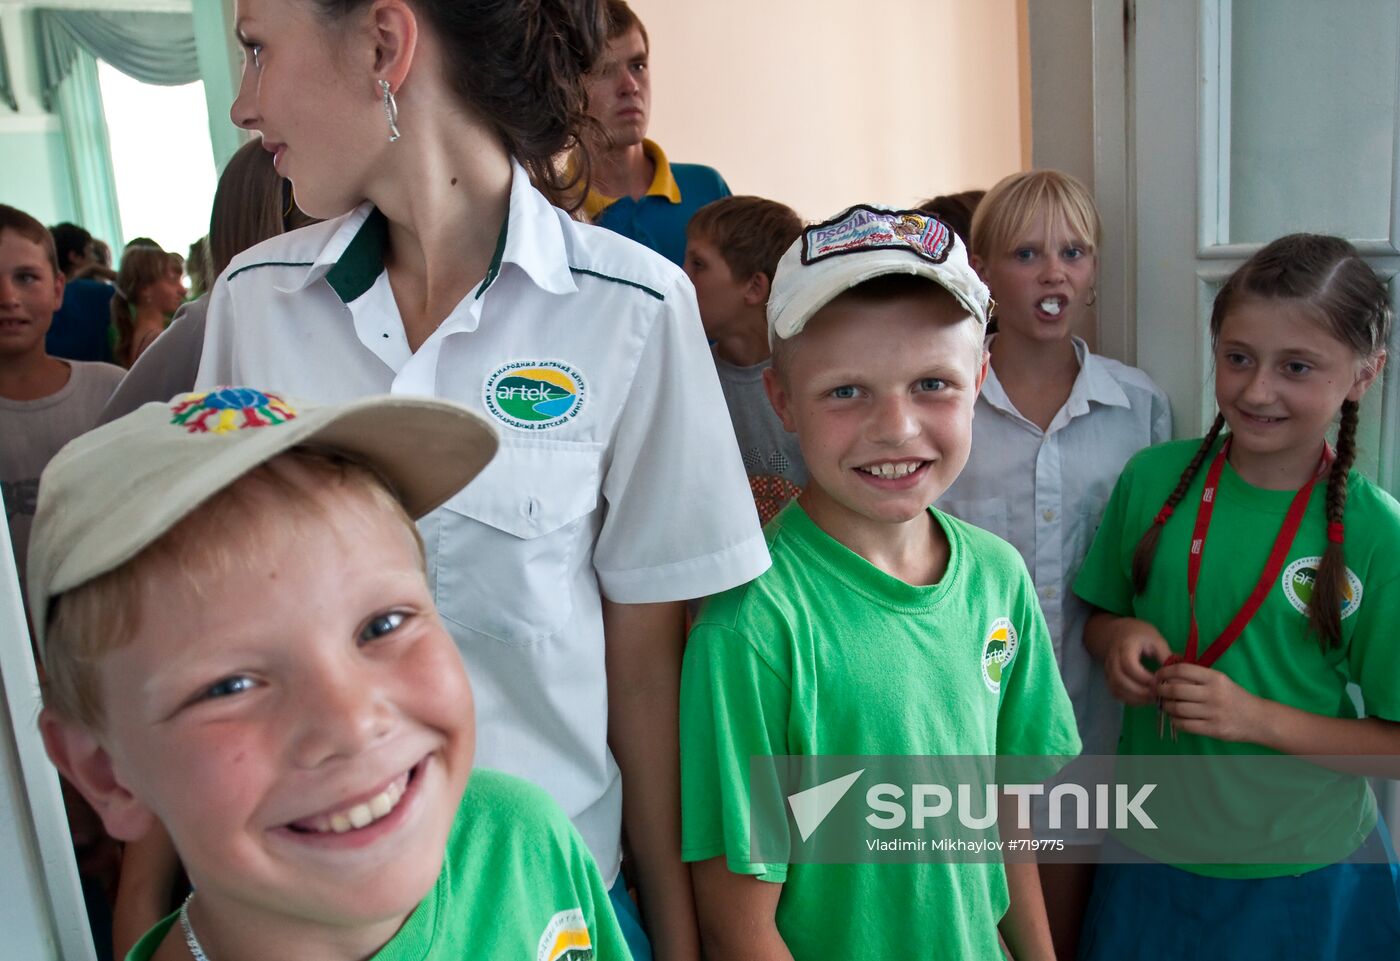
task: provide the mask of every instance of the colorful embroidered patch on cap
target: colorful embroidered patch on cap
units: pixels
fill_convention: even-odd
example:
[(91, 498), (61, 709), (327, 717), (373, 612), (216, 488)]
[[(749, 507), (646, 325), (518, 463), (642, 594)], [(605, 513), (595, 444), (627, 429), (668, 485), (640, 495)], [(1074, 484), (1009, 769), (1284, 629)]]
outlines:
[(580, 372), (570, 365), (561, 361), (545, 360), (541, 361), (517, 361), (501, 366), (491, 373), (484, 384), (483, 401), (487, 410), (500, 421), (518, 430), (539, 431), (557, 427), (579, 415), (586, 400), (586, 384)]
[(594, 956), (590, 934), (582, 911), (577, 908), (556, 913), (547, 925), (538, 943), (537, 961), (590, 961)]
[(833, 256), (885, 249), (906, 249), (934, 264), (945, 262), (952, 245), (952, 232), (941, 221), (917, 211), (901, 210), (883, 210), (858, 204), (831, 220), (807, 228), (803, 233), (802, 264), (809, 265)]
[(172, 424), (182, 427), (190, 433), (227, 433), (239, 430), (277, 425), (296, 418), (296, 411), (277, 395), (243, 387), (220, 387), (205, 393), (186, 394), (172, 403)]

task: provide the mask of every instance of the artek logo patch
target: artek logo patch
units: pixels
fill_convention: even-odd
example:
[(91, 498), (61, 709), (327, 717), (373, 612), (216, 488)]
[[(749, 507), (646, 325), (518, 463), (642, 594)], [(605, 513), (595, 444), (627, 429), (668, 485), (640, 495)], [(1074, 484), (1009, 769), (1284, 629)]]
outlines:
[[(1321, 560), (1321, 556), (1302, 557), (1288, 565), (1282, 576), (1282, 585), (1286, 598), (1298, 612), (1306, 615), (1312, 597)], [(1341, 614), (1344, 619), (1354, 614), (1361, 603), (1363, 587), (1359, 577), (1348, 567), (1345, 574), (1347, 582)]]
[(994, 621), (984, 643), (981, 660), (982, 677), (988, 689), (994, 694), (998, 694), (1004, 674), (1014, 658), (1019, 645), (1018, 636), (1014, 626), (1008, 618), (1002, 617)]
[(569, 364), (559, 361), (545, 360), (541, 361), (516, 361), (496, 369), (486, 380), (483, 393), (484, 404), (487, 410), (500, 421), (518, 430), (533, 431), (553, 429), (578, 416), (585, 404), (587, 389), (581, 373)]
[(537, 961), (590, 961), (595, 956), (589, 931), (581, 910), (576, 908), (557, 913), (552, 917), (541, 936), (537, 951)]

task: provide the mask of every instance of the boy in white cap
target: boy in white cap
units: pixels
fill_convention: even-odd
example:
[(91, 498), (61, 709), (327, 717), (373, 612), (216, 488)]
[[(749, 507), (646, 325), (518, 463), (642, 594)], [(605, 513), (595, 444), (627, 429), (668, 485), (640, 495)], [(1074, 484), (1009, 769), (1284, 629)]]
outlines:
[(196, 893), (137, 944), (129, 959), (348, 958), (629, 958), (596, 866), (563, 812), (539, 789), (497, 772), (471, 771), (476, 739), (470, 688), (458, 654), (433, 605), (415, 519), (445, 501), (485, 466), (497, 447), (495, 432), (478, 416), (449, 402), (388, 397), (313, 409), (249, 388), (222, 388), (145, 406), (66, 445), (42, 476), (29, 556), (29, 592), (46, 682), (41, 729), (52, 760), (96, 808), (113, 837), (136, 840), (158, 822), (170, 835)]
[(796, 433), (811, 477), (806, 490), (765, 528), (774, 566), (756, 580), (708, 600), (689, 638), (682, 680), (683, 857), (693, 864), (702, 936), (715, 957), (792, 958), (999, 957), (998, 929), (1015, 959), (1052, 957), (1048, 927), (1034, 863), (918, 863), (778, 863), (753, 855), (750, 758), (772, 756), (1074, 755), (1080, 744), (1032, 584), (1019, 555), (1004, 541), (929, 507), (953, 481), (968, 458), (973, 404), (987, 369), (983, 338), (990, 298), (951, 230), (923, 213), (857, 206), (804, 231), (779, 262), (767, 311), (775, 363), (765, 376), (769, 397), (785, 428)]

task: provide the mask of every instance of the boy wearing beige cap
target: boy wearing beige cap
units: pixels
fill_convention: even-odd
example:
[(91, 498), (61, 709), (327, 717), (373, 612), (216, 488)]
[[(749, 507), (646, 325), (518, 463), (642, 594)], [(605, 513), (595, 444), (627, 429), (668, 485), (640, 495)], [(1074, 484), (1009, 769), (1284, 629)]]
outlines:
[(983, 339), (989, 294), (968, 264), (965, 249), (944, 224), (921, 213), (859, 206), (803, 231), (778, 266), (767, 310), (775, 364), (765, 377), (770, 399), (785, 428), (796, 433), (811, 477), (807, 489), (766, 527), (773, 567), (751, 583), (708, 600), (689, 639), (682, 681), (683, 858), (692, 861), (702, 933), (713, 956), (776, 959), (934, 957), (987, 958), (999, 956), (998, 930), (1017, 959), (1052, 957), (1035, 864), (967, 863), (779, 863), (753, 856), (750, 757), (801, 756), (1073, 755), (1080, 745), (1032, 585), (1019, 555), (1004, 541), (929, 507), (957, 476), (968, 456), (973, 405), (987, 368)]
[(169, 833), (196, 892), (134, 947), (130, 959), (537, 957), (551, 959), (628, 957), (597, 868), (562, 811), (542, 791), (502, 774), (471, 770), (476, 738), (470, 688), (456, 648), (432, 606), (415, 518), (441, 504), (481, 470), (496, 452), (496, 434), (477, 415), (444, 401), (375, 397), (339, 407), (304, 407), (256, 389), (223, 388), (150, 405), (79, 438), (57, 454), (42, 477), (29, 557), (29, 591), (46, 681), (41, 729), (52, 760), (96, 808), (113, 837), (136, 840), (158, 822)]

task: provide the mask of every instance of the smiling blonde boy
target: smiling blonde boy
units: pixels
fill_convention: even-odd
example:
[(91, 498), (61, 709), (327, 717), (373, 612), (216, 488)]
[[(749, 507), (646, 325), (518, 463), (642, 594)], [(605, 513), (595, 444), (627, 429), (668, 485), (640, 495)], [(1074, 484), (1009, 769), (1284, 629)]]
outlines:
[(782, 958), (1000, 957), (998, 929), (1016, 959), (1051, 957), (1044, 907), (1033, 863), (756, 863), (750, 855), (749, 758), (788, 755), (1066, 755), (1078, 752), (1078, 737), (1032, 586), (1019, 555), (1004, 541), (929, 507), (957, 476), (968, 456), (973, 405), (986, 371), (983, 338), (990, 297), (948, 227), (918, 212), (858, 206), (805, 230), (779, 263), (767, 311), (775, 365), (765, 376), (770, 399), (785, 428), (796, 433), (809, 471), (809, 486), (765, 528), (774, 566), (755, 581), (708, 600), (689, 639), (682, 681), (683, 858), (692, 862), (701, 930), (713, 957)]
[(311, 959), (513, 957), (553, 960), (628, 957), (597, 868), (562, 811), (537, 788), (493, 771), (470, 772), (476, 743), (471, 690), (460, 658), (430, 599), (419, 536), (412, 521), (452, 496), (493, 457), (497, 438), (478, 416), (445, 401), (374, 397), (341, 407), (308, 408), (250, 388), (221, 388), (146, 406), (65, 446), (43, 474), (30, 551), (30, 594), (45, 671), (44, 739), (52, 759), (97, 809), (112, 836), (134, 841), (159, 822), (171, 837), (196, 893), (135, 946), (130, 959)]

